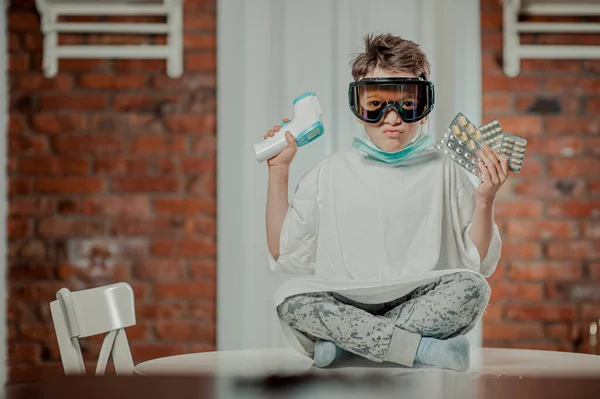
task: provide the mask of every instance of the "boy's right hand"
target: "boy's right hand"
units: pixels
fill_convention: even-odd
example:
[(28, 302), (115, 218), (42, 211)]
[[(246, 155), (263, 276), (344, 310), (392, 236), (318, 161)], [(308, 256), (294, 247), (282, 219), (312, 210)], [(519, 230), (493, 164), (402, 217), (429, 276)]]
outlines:
[[(285, 133), (288, 146), (278, 154), (267, 161), (268, 166), (286, 166), (290, 164), (295, 156), (297, 149), (297, 145), (295, 137), (287, 130)], [(268, 133), (264, 135), (264, 139), (271, 137), (282, 128), (280, 125), (275, 125), (273, 129), (268, 131)], [(284, 117), (283, 122), (290, 122), (290, 120)]]

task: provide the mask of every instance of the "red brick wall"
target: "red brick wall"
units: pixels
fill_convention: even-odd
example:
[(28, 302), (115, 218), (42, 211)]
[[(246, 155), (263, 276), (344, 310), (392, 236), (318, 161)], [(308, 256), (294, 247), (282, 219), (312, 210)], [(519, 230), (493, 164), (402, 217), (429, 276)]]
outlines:
[[(176, 81), (166, 77), (164, 61), (141, 61), (69, 60), (59, 62), (59, 76), (48, 80), (41, 75), (42, 38), (34, 0), (12, 1), (9, 11), (9, 51), (10, 117), (8, 137), (9, 213), (8, 319), (9, 379), (15, 381), (35, 378), (62, 371), (48, 306), (61, 286), (77, 289), (119, 281), (129, 281), (135, 290), (138, 324), (128, 330), (134, 361), (192, 351), (215, 349), (215, 228), (216, 204), (215, 153), (216, 33), (215, 0), (185, 0), (185, 75)], [(162, 42), (164, 38), (134, 38), (91, 35), (85, 39), (89, 43), (125, 43)], [(96, 360), (101, 342), (84, 340), (83, 349), (87, 360)], [(62, 43), (82, 43), (81, 37), (71, 35), (61, 38)]]
[[(500, 266), (492, 279), (492, 299), (485, 316), (484, 344), (490, 346), (577, 351), (587, 351), (589, 324), (600, 317), (600, 116), (600, 62), (576, 60), (525, 60), (521, 62), (522, 72), (517, 78), (506, 77), (501, 70), (502, 42), (502, 13), (498, 0), (482, 0), (483, 92), (484, 121), (497, 118), (505, 130), (529, 139), (527, 154), (522, 173), (511, 177), (497, 204), (496, 214), (504, 239), (504, 250)], [(600, 45), (600, 35), (554, 35), (522, 35), (522, 42), (544, 44), (577, 44)], [(577, 343), (578, 337), (583, 339), (580, 348)]]

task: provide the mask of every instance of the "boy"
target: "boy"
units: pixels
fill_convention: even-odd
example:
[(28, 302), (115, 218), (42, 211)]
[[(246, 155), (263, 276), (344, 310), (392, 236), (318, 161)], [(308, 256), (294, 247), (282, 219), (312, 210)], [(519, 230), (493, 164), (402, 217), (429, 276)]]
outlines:
[[(367, 134), (355, 139), (353, 151), (328, 156), (307, 172), (300, 180), (292, 202), (288, 204), (288, 171), (297, 149), (293, 136), (287, 132), (289, 147), (268, 161), (269, 177), (266, 217), (270, 268), (276, 271), (315, 275), (286, 281), (275, 294), (277, 311), (287, 338), (298, 351), (314, 358), (315, 366), (324, 367), (349, 354), (359, 355), (375, 362), (387, 361), (411, 367), (415, 362), (461, 371), (469, 368), (469, 343), (463, 335), (473, 328), (487, 306), (491, 290), (485, 279), (493, 273), (500, 257), (501, 239), (493, 218), (494, 198), (508, 175), (507, 159), (488, 148), (480, 152), (481, 183), (476, 187), (462, 168), (432, 149), (433, 138), (421, 131), (434, 104), (433, 84), (428, 81), (430, 66), (425, 55), (414, 42), (386, 34), (365, 38), (365, 51), (353, 60), (352, 69), (354, 80), (349, 89), (349, 106)], [(273, 135), (281, 126), (276, 126), (264, 136)]]

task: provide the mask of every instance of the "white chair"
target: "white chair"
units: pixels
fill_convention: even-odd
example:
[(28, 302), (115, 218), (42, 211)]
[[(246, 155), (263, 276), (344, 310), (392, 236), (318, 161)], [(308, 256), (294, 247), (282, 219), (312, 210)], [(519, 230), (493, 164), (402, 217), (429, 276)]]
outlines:
[[(182, 0), (36, 0), (36, 5), (41, 17), (41, 28), (44, 38), (43, 70), (45, 77), (55, 77), (58, 71), (58, 60), (69, 58), (89, 59), (98, 58), (153, 59), (167, 59), (167, 73), (169, 77), (176, 78), (180, 77), (183, 71), (183, 17)], [(122, 34), (133, 35), (140, 34), (165, 34), (168, 42), (164, 45), (59, 45), (57, 36), (62, 33), (80, 34), (97, 33)], [(59, 21), (59, 18), (66, 16), (157, 16), (166, 18), (166, 22), (146, 23), (111, 22), (75, 22)]]
[(78, 339), (100, 334), (106, 333), (100, 352), (95, 375), (104, 375), (108, 358), (112, 356), (116, 375), (133, 375), (134, 365), (126, 334), (124, 329), (136, 324), (133, 288), (128, 283), (117, 283), (111, 285), (72, 292), (65, 287), (58, 291), (56, 296), (57, 300), (50, 303), (51, 313), (55, 330), (64, 371), (66, 375), (86, 374), (84, 363)]
[(538, 16), (600, 16), (600, 0), (503, 0), (503, 68), (506, 75), (510, 77), (516, 77), (520, 72), (520, 59), (600, 59), (600, 46), (586, 45), (554, 45), (520, 44), (520, 33), (567, 33), (571, 34), (582, 33), (600, 33), (600, 23), (594, 22), (519, 22), (519, 15)]

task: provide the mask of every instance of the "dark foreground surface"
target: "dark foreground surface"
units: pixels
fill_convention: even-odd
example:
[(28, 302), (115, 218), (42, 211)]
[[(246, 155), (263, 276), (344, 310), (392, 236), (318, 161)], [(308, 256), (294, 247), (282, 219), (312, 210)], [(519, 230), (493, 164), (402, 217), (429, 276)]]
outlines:
[(215, 377), (209, 376), (177, 376), (127, 377), (103, 376), (62, 377), (28, 384), (6, 386), (5, 397), (11, 399), (58, 398), (88, 399), (105, 398), (115, 399), (160, 398), (191, 399), (208, 398), (417, 398), (438, 399), (445, 398), (526, 399), (581, 398), (600, 398), (600, 369), (597, 377), (555, 377), (520, 377), (456, 373), (446, 374), (424, 372), (401, 375), (385, 375), (379, 374), (354, 376), (307, 374), (256, 378)]

